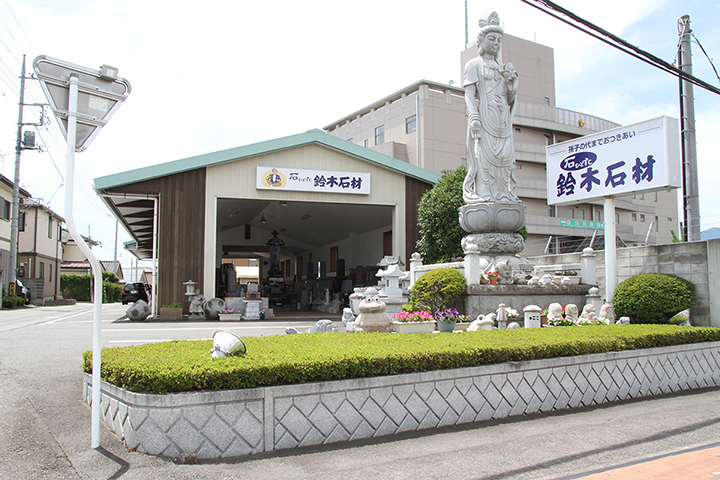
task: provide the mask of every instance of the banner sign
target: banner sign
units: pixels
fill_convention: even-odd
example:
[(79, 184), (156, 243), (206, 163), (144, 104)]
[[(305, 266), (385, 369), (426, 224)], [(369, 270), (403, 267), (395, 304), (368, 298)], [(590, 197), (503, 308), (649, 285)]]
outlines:
[(681, 187), (681, 168), (678, 120), (666, 116), (586, 136), (546, 147), (547, 181), (547, 205), (556, 205), (585, 202), (642, 192), (656, 191)]
[(270, 190), (286, 190), (312, 192), (360, 194), (370, 195), (370, 173), (350, 172), (301, 169), (281, 167), (271, 167), (257, 166), (256, 188)]

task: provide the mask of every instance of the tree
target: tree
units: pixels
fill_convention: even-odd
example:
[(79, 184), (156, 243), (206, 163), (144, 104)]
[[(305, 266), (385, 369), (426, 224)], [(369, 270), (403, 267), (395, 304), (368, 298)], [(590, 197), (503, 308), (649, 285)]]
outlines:
[(416, 245), (426, 264), (447, 262), (464, 255), (461, 245), (461, 239), (468, 234), (460, 227), (458, 208), (464, 204), (462, 193), (462, 185), (467, 172), (466, 167), (462, 165), (454, 170), (443, 170), (441, 178), (435, 186), (424, 194), (419, 204), (418, 211), (418, 222), (420, 229), (420, 237)]

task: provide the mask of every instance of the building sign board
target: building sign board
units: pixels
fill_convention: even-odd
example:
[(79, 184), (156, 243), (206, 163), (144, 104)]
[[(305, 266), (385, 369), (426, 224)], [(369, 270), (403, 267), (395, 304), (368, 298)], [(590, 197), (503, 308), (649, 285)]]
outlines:
[(560, 226), (564, 227), (585, 228), (591, 229), (600, 230), (604, 229), (604, 222), (598, 222), (585, 220), (567, 219), (560, 219)]
[(586, 202), (641, 192), (657, 191), (681, 186), (681, 169), (678, 119), (663, 116), (657, 118), (556, 144), (546, 147), (547, 179), (547, 205), (557, 205)]
[(257, 166), (256, 181), (256, 188), (263, 190), (285, 190), (311, 192), (361, 194), (370, 195), (370, 173), (356, 172), (346, 172), (330, 170), (316, 170), (280, 167)]

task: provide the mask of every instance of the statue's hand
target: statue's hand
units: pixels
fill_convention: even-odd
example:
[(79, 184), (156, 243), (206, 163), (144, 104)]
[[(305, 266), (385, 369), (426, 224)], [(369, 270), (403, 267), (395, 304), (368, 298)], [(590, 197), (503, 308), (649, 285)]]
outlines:
[(480, 138), (481, 124), (479, 120), (472, 120), (470, 124), (470, 133), (472, 138)]

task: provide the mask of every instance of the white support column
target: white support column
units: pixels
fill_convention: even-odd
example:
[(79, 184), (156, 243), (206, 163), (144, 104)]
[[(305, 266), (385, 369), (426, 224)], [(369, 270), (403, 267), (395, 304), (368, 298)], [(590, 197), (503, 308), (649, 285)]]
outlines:
[(604, 230), (605, 250), (605, 297), (607, 302), (611, 304), (614, 291), (617, 284), (617, 263), (616, 238), (615, 205), (614, 198), (604, 198), (604, 210), (605, 226)]

